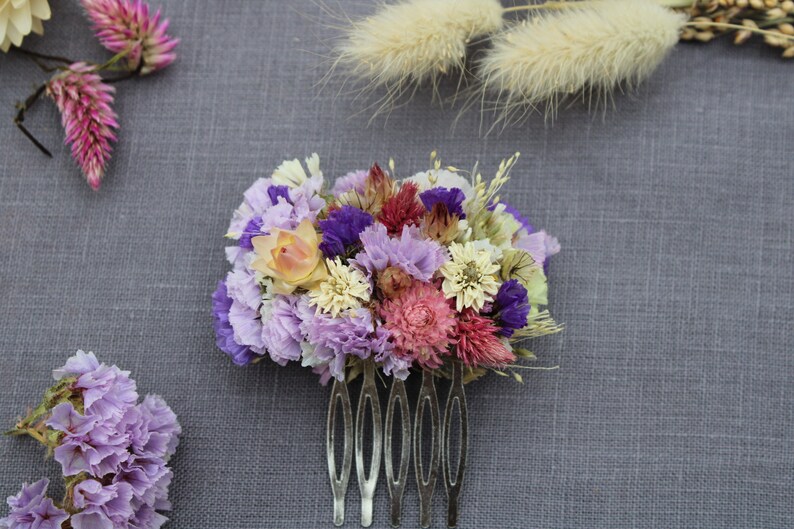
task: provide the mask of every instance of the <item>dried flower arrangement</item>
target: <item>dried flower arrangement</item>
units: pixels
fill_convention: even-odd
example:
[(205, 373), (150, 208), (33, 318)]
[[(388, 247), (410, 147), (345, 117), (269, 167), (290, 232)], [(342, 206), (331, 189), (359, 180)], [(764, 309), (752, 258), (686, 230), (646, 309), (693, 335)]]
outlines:
[[(356, 416), (356, 467), (361, 496), (361, 525), (371, 525), (382, 451), (390, 495), (392, 526), (400, 525), (401, 505), (413, 438), (413, 458), (420, 498), (420, 526), (429, 527), (436, 479), (443, 479), (447, 493), (448, 523), (453, 528), (458, 518), (459, 498), (466, 460), (467, 418), (464, 384), (491, 372), (521, 381), (519, 360), (535, 358), (520, 342), (563, 330), (548, 313), (547, 265), (560, 248), (556, 239), (531, 225), (526, 218), (498, 196), (519, 155), (503, 160), (490, 182), (475, 168), (469, 175), (453, 167), (444, 167), (433, 154), (430, 169), (402, 179), (395, 179), (395, 164), (351, 172), (327, 189), (316, 153), (302, 166), (298, 160), (284, 161), (269, 178), (260, 178), (245, 192), (243, 201), (232, 217), (227, 236), (236, 242), (225, 250), (232, 269), (218, 285), (212, 297), (216, 345), (238, 365), (299, 362), (317, 374), (324, 385), (333, 380), (328, 416), (327, 443), (329, 475), (334, 495), (334, 522), (344, 523), (344, 504), (353, 458), (353, 410), (347, 384), (363, 374)], [(421, 453), (424, 412), (432, 415), (432, 458), (423, 464)], [(372, 420), (372, 458), (367, 471), (363, 455), (364, 424), (368, 402)], [(423, 379), (412, 420), (404, 382), (409, 376)], [(384, 383), (392, 383), (383, 425), (376, 383), (378, 375)], [(439, 406), (435, 380), (451, 379), (446, 407)], [(449, 441), (453, 415), (460, 424), (460, 443), (456, 458)], [(401, 454), (392, 454), (392, 435), (402, 438)], [(345, 450), (338, 468), (334, 454), (341, 440)], [(334, 435), (337, 419), (344, 419), (344, 436)], [(398, 405), (401, 419), (395, 428), (393, 416)]]
[[(26, 113), (44, 94), (52, 99), (58, 108), (65, 133), (65, 143), (70, 146), (72, 155), (92, 189), (98, 190), (112, 151), (111, 144), (117, 141), (118, 117), (112, 108), (115, 90), (112, 84), (158, 71), (170, 65), (176, 58), (174, 50), (180, 41), (167, 35), (169, 21), (161, 18), (160, 10), (152, 11), (147, 3), (140, 0), (79, 0), (100, 44), (115, 55), (106, 62), (99, 64), (39, 53), (21, 48), (22, 37), (9, 40), (13, 46), (3, 46), (3, 51), (11, 50), (30, 57), (44, 72), (52, 74), (51, 78), (40, 86), (23, 102), (18, 103), (14, 123), (45, 155), (52, 157), (50, 151), (43, 146), (24, 125)], [(37, 6), (40, 19), (49, 18), (50, 14), (46, 0), (31, 0), (31, 7)], [(122, 72), (115, 77), (104, 78), (102, 72)], [(0, 8), (1, 21), (4, 8)], [(5, 2), (8, 6), (17, 2)], [(31, 26), (35, 30), (40, 24)]]
[[(736, 42), (742, 42), (754, 34), (762, 35), (768, 44), (784, 48), (784, 58), (794, 57), (794, 29), (792, 23), (793, 0), (562, 0), (504, 8), (498, 0), (405, 0), (381, 6), (373, 15), (355, 20), (341, 19), (339, 39), (332, 46), (329, 71), (322, 83), (338, 76), (355, 85), (362, 95), (378, 90), (380, 95), (369, 107), (376, 115), (390, 110), (424, 86), (430, 86), (435, 99), (440, 99), (438, 82), (446, 76), (459, 75), (458, 90), (452, 100), (463, 94), (462, 112), (477, 106), (483, 114), (493, 112), (502, 125), (522, 120), (531, 110), (544, 110), (547, 117), (553, 117), (563, 101), (580, 98), (597, 105), (611, 99), (614, 91), (634, 88), (648, 78), (680, 40), (708, 40), (726, 31), (737, 31)], [(470, 53), (471, 44), (490, 41), (478, 57)], [(508, 20), (510, 14), (525, 12), (529, 15), (520, 21)], [(336, 15), (325, 6), (327, 18)]]

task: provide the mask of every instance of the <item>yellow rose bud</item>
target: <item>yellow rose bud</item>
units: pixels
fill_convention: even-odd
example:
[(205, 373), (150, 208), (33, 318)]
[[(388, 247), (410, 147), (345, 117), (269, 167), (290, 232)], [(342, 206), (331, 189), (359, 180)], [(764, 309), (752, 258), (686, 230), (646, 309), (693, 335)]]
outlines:
[(273, 289), (276, 294), (290, 294), (299, 286), (310, 290), (316, 286), (328, 276), (323, 257), (319, 249), (319, 239), (312, 222), (307, 219), (302, 222), (295, 231), (275, 229), (268, 235), (253, 237), (252, 242), (255, 252), (258, 257), (252, 264), (252, 268), (274, 279)]

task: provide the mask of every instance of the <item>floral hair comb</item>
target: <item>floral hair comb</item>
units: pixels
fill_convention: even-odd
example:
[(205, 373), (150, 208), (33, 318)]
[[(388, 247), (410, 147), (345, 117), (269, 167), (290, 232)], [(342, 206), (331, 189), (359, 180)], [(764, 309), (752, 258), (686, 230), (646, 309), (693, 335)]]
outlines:
[[(528, 350), (518, 347), (520, 340), (561, 331), (544, 307), (548, 304), (545, 268), (549, 257), (560, 250), (555, 238), (535, 230), (523, 216), (498, 197), (519, 154), (501, 163), (492, 180), (486, 181), (475, 166), (469, 177), (454, 167), (444, 168), (433, 153), (429, 170), (398, 181), (393, 160), (387, 172), (375, 164), (367, 171), (355, 171), (337, 180), (327, 192), (316, 153), (306, 159), (306, 170), (298, 160), (286, 161), (268, 179), (259, 179), (244, 193), (244, 200), (233, 216), (227, 236), (237, 242), (225, 250), (233, 269), (212, 296), (217, 345), (239, 365), (258, 363), (267, 357), (281, 366), (296, 360), (319, 375), (322, 384), (334, 379), (328, 413), (327, 448), (329, 473), (334, 497), (334, 523), (344, 523), (344, 501), (354, 458), (361, 497), (362, 526), (372, 524), (373, 500), (383, 453), (390, 500), (392, 525), (400, 525), (402, 499), (412, 453), (420, 498), (420, 525), (430, 527), (431, 503), (439, 472), (447, 490), (449, 527), (455, 526), (467, 452), (467, 413), (464, 384), (491, 371), (520, 380), (518, 358), (535, 358)], [(412, 370), (421, 372), (422, 382), (412, 423), (405, 381)], [(377, 371), (392, 380), (383, 423), (376, 381)], [(432, 446), (429, 464), (422, 462), (423, 418), (430, 413)], [(368, 406), (373, 442), (370, 469), (364, 467), (364, 433)], [(348, 383), (363, 374), (355, 422)], [(456, 469), (452, 464), (452, 422), (457, 410), (459, 439)], [(444, 409), (440, 409), (436, 379), (452, 380)], [(341, 465), (335, 459), (338, 438), (335, 431), (339, 420), (343, 426)], [(401, 435), (399, 464), (395, 467), (392, 438)], [(399, 408), (399, 432), (393, 422)]]

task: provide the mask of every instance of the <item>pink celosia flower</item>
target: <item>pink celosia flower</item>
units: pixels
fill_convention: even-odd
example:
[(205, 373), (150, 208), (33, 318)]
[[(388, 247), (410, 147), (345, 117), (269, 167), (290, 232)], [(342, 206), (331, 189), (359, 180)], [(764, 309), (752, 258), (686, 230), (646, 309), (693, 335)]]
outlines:
[(442, 365), (440, 355), (447, 354), (447, 348), (452, 342), (450, 336), (455, 326), (454, 310), (450, 307), (442, 293), (431, 284), (416, 281), (396, 299), (385, 299), (380, 311), (386, 329), (390, 331), (395, 347), (395, 353), (402, 356), (410, 356), (422, 366), (433, 369)]
[(516, 357), (504, 344), (498, 336), (499, 327), (490, 319), (482, 316), (472, 309), (466, 308), (458, 316), (456, 330), (456, 355), (468, 366), (474, 367), (481, 366), (500, 367), (515, 361)]
[(138, 67), (139, 61), (143, 61), (140, 74), (145, 75), (164, 68), (177, 59), (173, 51), (180, 41), (166, 34), (169, 24), (167, 19), (162, 20), (159, 9), (151, 15), (149, 5), (141, 0), (81, 0), (81, 3), (93, 25), (97, 37), (103, 46), (116, 54), (132, 48), (128, 58), (131, 69)]
[(47, 85), (47, 95), (54, 100), (61, 114), (62, 123), (66, 133), (65, 143), (71, 146), (72, 157), (77, 162), (90, 186), (95, 190), (99, 188), (105, 166), (111, 155), (111, 142), (116, 141), (116, 136), (112, 129), (119, 127), (116, 114), (112, 108), (114, 88), (102, 82), (101, 78), (92, 67), (84, 63), (74, 63), (65, 71), (54, 76)]

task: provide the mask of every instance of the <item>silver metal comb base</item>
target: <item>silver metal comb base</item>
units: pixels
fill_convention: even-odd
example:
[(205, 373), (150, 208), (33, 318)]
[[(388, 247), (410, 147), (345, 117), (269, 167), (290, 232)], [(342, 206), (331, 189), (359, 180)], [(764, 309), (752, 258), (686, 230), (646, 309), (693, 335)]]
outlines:
[[(405, 384), (401, 380), (393, 379), (385, 416), (385, 447), (379, 397), (375, 381), (375, 364), (370, 361), (364, 367), (364, 376), (357, 408), (354, 439), (353, 417), (350, 397), (346, 382), (334, 381), (329, 405), (327, 427), (327, 453), (329, 474), (334, 497), (334, 524), (340, 527), (344, 522), (344, 502), (352, 465), (354, 440), (357, 477), (361, 496), (361, 525), (368, 528), (373, 522), (373, 501), (380, 469), (381, 454), (383, 453), (390, 500), (390, 520), (393, 527), (398, 527), (401, 522), (402, 499), (408, 476), (411, 450), (414, 458), (414, 468), (420, 499), (420, 526), (430, 528), (432, 520), (432, 499), (440, 466), (448, 500), (447, 527), (456, 527), (459, 513), (459, 500), (467, 459), (468, 437), (468, 419), (461, 364), (455, 361), (453, 368), (453, 377), (445, 408), (442, 423), (434, 375), (424, 370), (412, 429), (410, 408)], [(335, 454), (335, 432), (338, 408), (341, 404), (344, 432), (341, 469), (337, 476)], [(373, 440), (371, 464), (368, 473), (364, 463), (364, 426), (368, 404), (372, 423)], [(431, 456), (426, 470), (422, 458), (423, 418), (429, 408), (431, 423)], [(399, 406), (401, 445), (399, 467), (396, 476), (392, 448), (394, 432), (394, 415)], [(453, 416), (457, 410), (459, 417), (459, 433), (458, 462), (453, 474), (451, 446)]]

